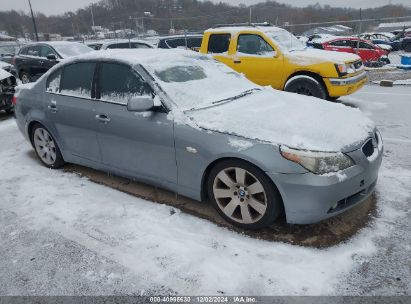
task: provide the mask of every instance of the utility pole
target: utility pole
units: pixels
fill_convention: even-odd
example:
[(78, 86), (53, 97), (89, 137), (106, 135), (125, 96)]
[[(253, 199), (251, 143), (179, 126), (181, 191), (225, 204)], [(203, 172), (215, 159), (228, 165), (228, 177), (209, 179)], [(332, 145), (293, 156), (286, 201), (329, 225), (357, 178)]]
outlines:
[(37, 28), (33, 12), (31, 4), (31, 2), (32, 1), (28, 0), (30, 8), (32, 20), (35, 34), (36, 39), (37, 43), (39, 40)]
[(249, 22), (251, 25), (252, 19), (252, 9), (250, 6), (249, 11)]
[(94, 19), (93, 8), (93, 4), (91, 4), (91, 10), (92, 24), (93, 28), (95, 25)]

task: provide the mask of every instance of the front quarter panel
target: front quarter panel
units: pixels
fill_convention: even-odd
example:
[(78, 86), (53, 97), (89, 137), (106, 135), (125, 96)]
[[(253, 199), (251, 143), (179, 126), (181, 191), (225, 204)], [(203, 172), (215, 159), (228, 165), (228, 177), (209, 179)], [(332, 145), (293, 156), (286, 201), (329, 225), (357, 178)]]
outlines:
[(278, 147), (271, 144), (259, 142), (254, 140), (247, 139), (233, 135), (210, 131), (186, 125), (175, 123), (175, 136), (176, 158), (178, 169), (178, 184), (180, 193), (201, 201), (201, 194), (203, 178), (208, 167), (215, 162), (227, 158), (235, 158), (244, 160), (256, 166), (265, 172), (290, 173), (303, 173), (307, 172), (304, 168), (283, 158), (280, 154)]

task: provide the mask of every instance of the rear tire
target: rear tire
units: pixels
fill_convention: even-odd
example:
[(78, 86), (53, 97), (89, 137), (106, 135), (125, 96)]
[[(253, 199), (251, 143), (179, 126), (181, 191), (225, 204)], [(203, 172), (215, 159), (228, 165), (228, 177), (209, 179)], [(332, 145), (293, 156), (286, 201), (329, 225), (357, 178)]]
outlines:
[(207, 182), (207, 187), (208, 195), (214, 206), (220, 215), (228, 222), (237, 227), (249, 229), (259, 229), (271, 225), (279, 216), (283, 210), (282, 199), (277, 189), (263, 171), (244, 161), (238, 160), (225, 160), (217, 164), (210, 172)]
[(20, 75), (20, 79), (24, 85), (25, 84), (31, 82), (31, 78), (29, 74), (26, 72), (21, 72)]
[(40, 160), (45, 166), (49, 168), (56, 169), (62, 167), (65, 163), (59, 148), (55, 140), (46, 128), (40, 124), (36, 124), (33, 128), (31, 134), (31, 140), (36, 154)]
[(5, 111), (6, 113), (11, 115), (12, 114), (14, 113), (14, 109), (12, 108), (10, 109), (6, 109)]
[(323, 99), (326, 99), (327, 93), (323, 85), (318, 81), (314, 78), (309, 76), (296, 76), (295, 79), (292, 78), (289, 80), (287, 82), (284, 89), (285, 91), (299, 94), (304, 95), (311, 96)]

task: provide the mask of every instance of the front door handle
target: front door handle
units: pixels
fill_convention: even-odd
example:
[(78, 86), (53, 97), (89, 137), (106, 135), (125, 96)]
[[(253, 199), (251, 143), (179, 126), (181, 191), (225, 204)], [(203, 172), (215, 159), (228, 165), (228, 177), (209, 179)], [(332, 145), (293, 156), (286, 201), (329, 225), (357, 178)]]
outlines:
[(48, 104), (48, 109), (53, 113), (57, 113), (58, 109), (57, 108), (56, 101), (52, 100), (50, 104), (49, 106)]
[(236, 64), (240, 64), (241, 62), (241, 60), (239, 59), (235, 59), (232, 61)]
[(107, 122), (108, 124), (111, 120), (107, 115), (103, 114), (99, 114), (94, 118), (99, 121), (106, 124)]

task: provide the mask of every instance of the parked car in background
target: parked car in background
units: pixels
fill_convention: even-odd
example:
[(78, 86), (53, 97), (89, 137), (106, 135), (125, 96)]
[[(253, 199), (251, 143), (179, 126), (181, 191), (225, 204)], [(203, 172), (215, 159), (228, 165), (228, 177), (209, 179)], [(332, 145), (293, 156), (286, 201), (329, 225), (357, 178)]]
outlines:
[(18, 54), (14, 57), (12, 62), (15, 66), (19, 77), (23, 83), (28, 83), (37, 79), (62, 59), (68, 58), (93, 51), (94, 50), (81, 43), (75, 42), (67, 42), (59, 41), (57, 42), (45, 42), (28, 44), (21, 48)]
[(173, 48), (177, 48), (190, 49), (195, 51), (199, 51), (201, 44), (203, 36), (204, 35), (195, 35), (192, 34), (188, 35), (181, 35), (171, 36), (161, 37), (157, 45), (158, 48), (169, 49)]
[(0, 63), (0, 111), (4, 110), (5, 111), (10, 114), (13, 112), (13, 106), (12, 99), (15, 92), (15, 88), (17, 84), (16, 77), (7, 71), (7, 69), (2, 69), (8, 64), (1, 62)]
[(142, 40), (138, 40), (132, 39), (133, 40), (124, 39), (120, 40), (116, 39), (118, 40), (104, 40), (92, 42), (86, 42), (86, 45), (90, 47), (95, 50), (117, 49), (131, 49), (148, 48), (152, 48), (154, 47), (150, 44)]
[(325, 50), (357, 54), (361, 58), (365, 65), (369, 65), (375, 62), (381, 62), (385, 64), (390, 62), (387, 56), (389, 53), (389, 51), (375, 45), (368, 41), (354, 37), (333, 37), (331, 38), (321, 39), (317, 39), (312, 41), (312, 46), (316, 48)]
[(213, 55), (215, 59), (224, 63), (238, 72), (245, 74), (248, 79), (260, 85), (271, 86), (276, 89), (312, 96), (324, 99), (335, 100), (341, 96), (353, 93), (362, 87), (367, 80), (362, 61), (357, 55), (332, 52), (307, 48), (306, 45), (286, 30), (264, 23), (265, 24), (223, 26), (209, 29), (204, 34), (200, 53)]
[(6, 62), (11, 64), (12, 62), (13, 57), (17, 54), (20, 48), (20, 44), (19, 44), (15, 42), (0, 42), (0, 61)]
[[(396, 35), (389, 33), (366, 33), (359, 35), (359, 38), (366, 40), (384, 49), (395, 51), (397, 51), (401, 49), (401, 40), (396, 38)], [(389, 48), (384, 47), (384, 46), (388, 46)]]
[(339, 214), (368, 198), (374, 191), (383, 154), (382, 138), (372, 122), (358, 110), (317, 99), (279, 91), (256, 85), (242, 75), (206, 56), (189, 50), (115, 50), (80, 56), (56, 66), (32, 86), (20, 85), (16, 102), (16, 121), (20, 130), (32, 145), (40, 161), (49, 168), (59, 168), (66, 162), (75, 163), (150, 183), (197, 200), (210, 199), (221, 216), (231, 223), (243, 228), (255, 229), (271, 225), (283, 212), (288, 223), (304, 224), (313, 223)]

